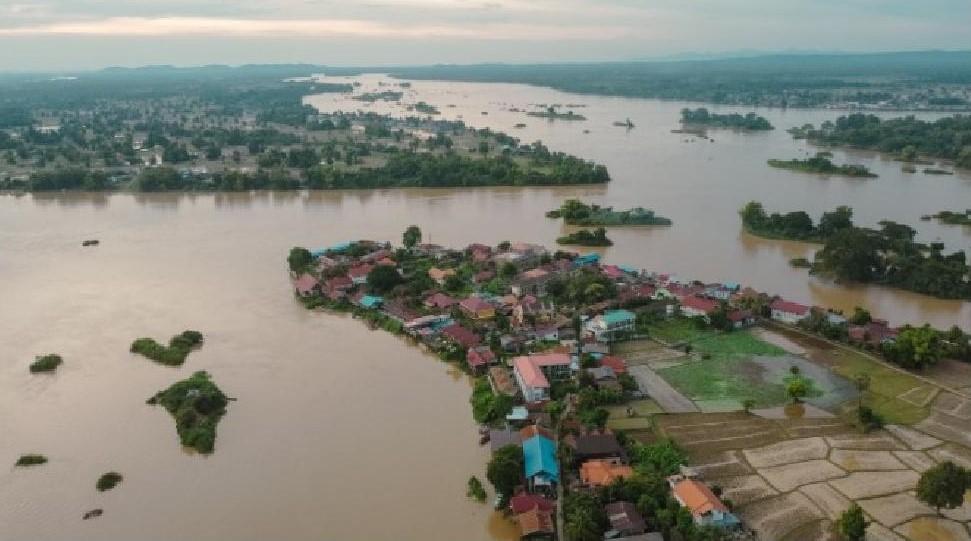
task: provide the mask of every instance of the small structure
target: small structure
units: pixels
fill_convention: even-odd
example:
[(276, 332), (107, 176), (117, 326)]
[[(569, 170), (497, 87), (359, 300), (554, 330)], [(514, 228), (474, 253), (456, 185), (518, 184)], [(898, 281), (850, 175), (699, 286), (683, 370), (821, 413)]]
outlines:
[(632, 333), (635, 329), (636, 318), (635, 314), (627, 310), (609, 310), (604, 313), (593, 318), (587, 322), (586, 329), (598, 342), (608, 342), (616, 340), (621, 336), (627, 333)]
[(596, 253), (591, 253), (589, 254), (581, 255), (577, 257), (573, 260), (573, 264), (574, 268), (576, 268), (598, 264), (600, 260), (600, 255)]
[(594, 385), (599, 389), (609, 389), (611, 390), (620, 391), (621, 387), (615, 374), (611, 368), (607, 366), (600, 366), (586, 369), (586, 373), (590, 375), (594, 381)]
[(348, 275), (355, 285), (361, 285), (366, 283), (368, 275), (373, 268), (373, 265), (364, 263), (365, 264), (360, 264), (353, 267), (348, 270)]
[(733, 328), (738, 329), (754, 325), (756, 320), (753, 314), (750, 310), (742, 309), (736, 309), (731, 311), (727, 314), (727, 318), (731, 324)]
[(604, 355), (599, 360), (600, 366), (605, 366), (611, 368), (616, 375), (625, 374), (627, 371), (626, 361), (622, 357), (608, 355)]
[(488, 370), (489, 378), (493, 391), (509, 396), (517, 396), (519, 393), (519, 389), (513, 377), (507, 368), (500, 366), (491, 366)]
[(348, 292), (354, 287), (353, 281), (347, 276), (339, 276), (326, 280), (324, 283), (323, 289), (325, 294), (332, 300), (338, 300), (347, 296)]
[(440, 285), (444, 285), (445, 281), (450, 277), (456, 275), (456, 271), (453, 269), (442, 269), (435, 267), (428, 270), (428, 276), (434, 281)]
[(772, 319), (781, 322), (791, 324), (795, 324), (809, 316), (810, 311), (810, 307), (798, 303), (777, 299), (770, 306)]
[(710, 316), (716, 312), (719, 306), (718, 302), (713, 300), (695, 295), (690, 295), (681, 299), (680, 313), (686, 317), (701, 317), (708, 321), (710, 320)]
[(460, 308), (469, 318), (474, 320), (489, 319), (495, 317), (495, 307), (479, 297), (472, 296), (462, 300), (459, 304)]
[(368, 295), (364, 295), (359, 299), (358, 304), (361, 308), (370, 309), (376, 309), (381, 308), (384, 302), (383, 298), (379, 296)]
[(444, 338), (452, 342), (465, 349), (471, 348), (480, 344), (481, 338), (476, 334), (459, 324), (455, 323), (443, 329), (441, 333)]
[(426, 298), (424, 302), (425, 306), (432, 309), (447, 310), (459, 302), (445, 293), (438, 292)]
[(536, 268), (521, 273), (511, 285), (511, 292), (518, 297), (528, 294), (535, 295), (545, 295), (545, 286), (552, 276), (547, 270), (540, 268)]
[(604, 535), (604, 539), (615, 539), (619, 537), (643, 534), (647, 528), (645, 520), (637, 511), (633, 503), (625, 501), (619, 501), (605, 505), (604, 510), (610, 524), (610, 529)]
[(494, 364), (497, 360), (496, 356), (488, 346), (478, 346), (467, 349), (466, 358), (467, 365), (473, 373), (480, 374), (485, 372), (490, 365)]
[(667, 478), (674, 497), (682, 507), (688, 508), (692, 515), (694, 522), (701, 526), (714, 526), (724, 528), (737, 528), (740, 524), (739, 519), (733, 515), (721, 500), (703, 483), (695, 479), (687, 478), (683, 475), (675, 475)]
[(489, 436), (490, 450), (494, 453), (503, 447), (510, 445), (521, 446), (522, 442), (522, 439), (519, 431), (507, 427), (500, 429), (491, 429), (489, 432)]
[(626, 453), (613, 433), (605, 431), (588, 433), (575, 436), (568, 436), (564, 441), (572, 450), (573, 457), (576, 463), (582, 463), (587, 461), (608, 459), (618, 464), (623, 462), (626, 458)]
[(305, 273), (295, 280), (293, 284), (297, 294), (302, 297), (310, 297), (319, 292), (320, 290), (320, 285), (317, 279), (311, 275)]
[(609, 486), (618, 479), (626, 479), (634, 475), (634, 471), (630, 466), (620, 463), (620, 461), (612, 459), (598, 459), (596, 460), (588, 460), (581, 465), (580, 472), (581, 482), (584, 486), (591, 487), (598, 487)]
[(540, 434), (538, 434), (523, 441), (524, 465), (524, 471), (528, 489), (532, 492), (544, 492), (552, 493), (559, 481), (559, 468), (556, 456), (556, 447), (554, 441)]
[(549, 399), (550, 380), (556, 381), (568, 378), (571, 373), (572, 359), (569, 354), (557, 353), (550, 353), (537, 355), (521, 356), (513, 358), (513, 367), (514, 375), (526, 402), (531, 403), (540, 402)]

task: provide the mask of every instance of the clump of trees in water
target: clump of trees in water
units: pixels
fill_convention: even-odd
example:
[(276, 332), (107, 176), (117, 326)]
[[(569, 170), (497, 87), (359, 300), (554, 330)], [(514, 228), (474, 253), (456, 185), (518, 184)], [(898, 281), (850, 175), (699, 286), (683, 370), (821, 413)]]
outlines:
[(200, 332), (192, 330), (186, 330), (170, 339), (168, 346), (164, 346), (151, 338), (138, 338), (131, 345), (131, 352), (140, 354), (159, 363), (171, 366), (178, 366), (182, 364), (192, 349), (202, 344), (203, 336)]
[(601, 207), (595, 204), (588, 204), (576, 199), (568, 199), (562, 203), (559, 209), (555, 209), (547, 212), (545, 217), (557, 219), (562, 218), (568, 225), (591, 226), (657, 225), (671, 225), (671, 220), (656, 215), (653, 211), (638, 207), (623, 211), (616, 211), (611, 207)]
[(26, 454), (19, 457), (14, 466), (22, 467), (46, 464), (48, 460), (46, 456), (39, 454)]
[(753, 131), (763, 131), (775, 129), (770, 122), (763, 117), (753, 112), (742, 115), (737, 113), (725, 114), (710, 113), (705, 107), (694, 109), (687, 108), (681, 109), (681, 123), (685, 124), (724, 128), (730, 128)]
[(176, 420), (176, 426), (182, 445), (193, 448), (201, 453), (212, 453), (214, 449), (217, 424), (225, 414), (229, 398), (212, 382), (208, 373), (204, 371), (198, 371), (189, 378), (174, 384), (165, 390), (161, 391), (147, 401), (148, 405), (162, 405)]
[(851, 209), (844, 206), (823, 214), (817, 226), (803, 210), (782, 215), (777, 213), (767, 214), (759, 202), (751, 201), (740, 212), (744, 228), (751, 233), (769, 238), (822, 242), (825, 246), (816, 253), (811, 272), (833, 276), (837, 279), (865, 283), (877, 283), (944, 298), (959, 299), (971, 299), (971, 271), (964, 251), (943, 254), (944, 246), (940, 243), (923, 244), (915, 241), (916, 231), (909, 226), (890, 221), (880, 221), (880, 230), (853, 226)]
[(63, 362), (63, 358), (59, 355), (54, 353), (37, 357), (34, 362), (30, 364), (29, 369), (31, 373), (54, 372)]
[(895, 154), (903, 161), (916, 162), (923, 156), (953, 160), (958, 167), (971, 168), (971, 115), (957, 115), (930, 121), (918, 119), (913, 116), (886, 119), (870, 114), (855, 113), (840, 117), (834, 122), (823, 122), (818, 129), (810, 124), (790, 131), (798, 138), (805, 138), (815, 143), (848, 146)]
[(773, 167), (803, 172), (830, 175), (834, 175), (854, 177), (874, 178), (878, 176), (862, 165), (837, 165), (832, 162), (826, 154), (821, 152), (816, 154), (814, 157), (802, 160), (798, 159), (787, 160), (773, 159), (768, 160), (768, 164)]
[(582, 229), (573, 233), (557, 238), (557, 243), (567, 245), (594, 246), (610, 246), (614, 243), (607, 237), (605, 228), (600, 227), (593, 230)]
[(100, 476), (96, 484), (97, 491), (103, 492), (112, 489), (123, 480), (123, 476), (120, 473), (112, 471), (113, 472), (108, 472)]

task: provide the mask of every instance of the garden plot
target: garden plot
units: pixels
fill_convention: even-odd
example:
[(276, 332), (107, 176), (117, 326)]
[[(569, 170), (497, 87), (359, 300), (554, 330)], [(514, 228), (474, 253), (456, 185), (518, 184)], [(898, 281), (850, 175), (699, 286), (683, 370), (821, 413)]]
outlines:
[(896, 532), (914, 541), (971, 541), (971, 536), (964, 525), (950, 520), (933, 517), (919, 517), (895, 529)]
[(785, 441), (759, 448), (743, 451), (747, 460), (753, 467), (762, 468), (826, 458), (829, 451), (829, 447), (823, 438), (807, 438)]
[(771, 540), (783, 540), (788, 532), (807, 526), (824, 518), (821, 512), (804, 494), (792, 492), (756, 502), (741, 508), (740, 515), (746, 525), (758, 533), (760, 539)]
[(849, 507), (850, 503), (848, 499), (826, 483), (817, 483), (800, 487), (799, 491), (809, 498), (829, 519), (835, 520)]
[(855, 472), (844, 478), (833, 480), (831, 485), (848, 497), (854, 500), (886, 495), (915, 489), (920, 475), (910, 469), (901, 471), (871, 472)]
[(800, 462), (758, 469), (759, 474), (763, 476), (773, 487), (782, 492), (791, 491), (801, 486), (827, 480), (834, 479), (844, 476), (846, 472), (827, 460), (811, 460)]
[(934, 514), (934, 510), (922, 503), (909, 493), (900, 493), (887, 496), (864, 500), (858, 502), (866, 513), (885, 526), (894, 527), (917, 517)]
[(876, 451), (854, 450), (834, 449), (830, 454), (829, 460), (841, 468), (850, 472), (861, 471), (904, 470), (910, 469), (889, 451)]
[(737, 505), (744, 505), (751, 502), (763, 499), (780, 494), (773, 488), (759, 475), (745, 475), (712, 482), (722, 488), (724, 496), (728, 498)]

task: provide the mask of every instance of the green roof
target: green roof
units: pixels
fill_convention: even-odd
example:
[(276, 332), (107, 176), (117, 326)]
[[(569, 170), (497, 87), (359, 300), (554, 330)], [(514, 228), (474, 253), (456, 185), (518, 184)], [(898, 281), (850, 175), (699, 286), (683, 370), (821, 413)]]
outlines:
[(611, 310), (606, 312), (605, 312), (603, 317), (605, 322), (609, 324), (622, 323), (628, 321), (636, 320), (635, 314), (627, 310)]

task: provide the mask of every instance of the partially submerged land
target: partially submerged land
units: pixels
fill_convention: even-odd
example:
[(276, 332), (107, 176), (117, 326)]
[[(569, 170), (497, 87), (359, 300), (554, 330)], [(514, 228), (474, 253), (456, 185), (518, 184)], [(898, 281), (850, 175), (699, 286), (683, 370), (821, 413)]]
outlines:
[(964, 225), (966, 226), (971, 225), (971, 208), (963, 212), (957, 211), (941, 211), (932, 216), (941, 222), (941, 223), (949, 225)]
[(0, 190), (50, 191), (55, 190), (129, 190), (147, 192), (174, 190), (222, 191), (418, 187), (594, 184), (610, 181), (605, 167), (552, 151), (539, 142), (527, 144), (505, 134), (466, 127), (465, 123), (429, 119), (439, 111), (422, 101), (411, 106), (414, 112), (425, 116), (399, 119), (373, 114), (320, 114), (302, 101), (305, 95), (326, 92), (351, 92), (352, 86), (279, 79), (279, 73), (291, 73), (281, 68), (266, 74), (241, 70), (232, 88), (220, 89), (221, 79), (212, 80), (206, 71), (169, 74), (164, 84), (128, 73), (127, 84), (112, 84), (100, 95), (104, 82), (97, 76), (86, 77), (73, 83), (0, 85), (0, 96), (10, 104), (0, 111)]
[(787, 169), (802, 172), (829, 175), (833, 175), (853, 177), (874, 178), (878, 176), (862, 165), (851, 164), (843, 165), (836, 165), (829, 158), (828, 153), (820, 152), (813, 157), (801, 160), (797, 159), (788, 160), (772, 159), (768, 160), (769, 165), (776, 168)]
[[(966, 137), (971, 128), (971, 115), (956, 115), (931, 121), (918, 119), (912, 116), (884, 119), (871, 114), (857, 113), (840, 117), (834, 122), (825, 122), (817, 128), (811, 124), (788, 130), (795, 138), (806, 139), (815, 144), (852, 147), (889, 153), (904, 162), (926, 164), (928, 158), (938, 158), (953, 161), (957, 167), (971, 168), (971, 141)], [(924, 172), (933, 174), (934, 168)]]
[(767, 238), (824, 243), (815, 256), (811, 271), (851, 282), (884, 284), (942, 298), (959, 299), (971, 299), (971, 272), (965, 252), (961, 250), (946, 254), (942, 243), (925, 244), (915, 241), (916, 231), (909, 226), (889, 221), (880, 221), (880, 229), (856, 227), (852, 220), (852, 209), (844, 206), (823, 214), (817, 224), (805, 211), (796, 211), (785, 214), (767, 213), (759, 202), (752, 201), (740, 210), (743, 226), (750, 233)]
[(567, 110), (566, 112), (562, 112), (551, 106), (542, 111), (532, 111), (527, 113), (527, 116), (542, 118), (553, 120), (582, 121), (587, 120), (585, 116), (578, 114), (571, 110)]
[(599, 246), (610, 246), (614, 244), (606, 235), (606, 231), (604, 227), (599, 227), (593, 230), (582, 229), (557, 238), (557, 243), (565, 245), (573, 245), (594, 247)]
[(28, 370), (32, 373), (54, 372), (59, 366), (63, 364), (63, 358), (57, 354), (49, 354), (42, 356), (38, 356), (30, 365)]
[(172, 366), (179, 366), (183, 364), (186, 358), (191, 351), (201, 346), (203, 342), (203, 336), (199, 331), (187, 330), (170, 338), (168, 346), (164, 346), (151, 338), (140, 338), (135, 340), (130, 347), (131, 352), (140, 354), (161, 364)]
[(622, 211), (616, 211), (611, 207), (601, 207), (595, 204), (588, 204), (576, 199), (568, 199), (562, 203), (560, 208), (549, 211), (545, 214), (549, 218), (557, 219), (562, 218), (566, 224), (578, 226), (603, 226), (662, 225), (671, 225), (671, 220), (657, 215), (653, 211), (639, 207)]
[(693, 110), (688, 108), (682, 109), (680, 122), (685, 125), (696, 127), (730, 128), (745, 131), (766, 131), (774, 129), (770, 122), (763, 117), (752, 112), (743, 115), (736, 113), (724, 114), (710, 113), (704, 106)]
[(204, 371), (197, 371), (189, 378), (178, 382), (150, 398), (146, 403), (163, 407), (175, 418), (177, 431), (183, 446), (190, 447), (203, 454), (213, 453), (217, 426), (225, 412), (229, 399), (211, 380), (209, 374)]
[[(859, 501), (875, 532), (895, 530), (906, 537), (925, 520), (944, 527), (968, 522), (970, 507), (942, 519), (910, 494), (926, 466), (950, 460), (971, 464), (967, 420), (943, 414), (944, 408), (971, 407), (971, 396), (889, 364), (933, 370), (945, 359), (971, 361), (971, 338), (958, 329), (894, 328), (860, 310), (848, 317), (727, 283), (706, 283), (601, 263), (598, 256), (555, 252), (527, 243), (474, 244), (455, 250), (421, 242), (421, 230), (413, 226), (404, 233), (401, 247), (365, 239), (315, 250), (294, 247), (288, 258), (296, 298), (308, 308), (349, 312), (375, 328), (398, 334), (467, 371), (474, 380), (470, 405), (482, 439), (494, 452), (485, 473), (498, 495), (498, 506), (517, 522), (523, 535), (565, 536), (570, 539), (601, 539), (608, 530), (631, 536), (654, 530), (667, 538), (706, 540), (737, 539), (754, 530), (761, 540), (824, 538), (840, 514)], [(903, 500), (912, 512), (889, 519), (884, 494)], [(698, 494), (717, 514), (679, 506), (687, 493)], [(470, 479), (467, 494), (482, 497)], [(878, 476), (885, 476), (878, 489), (868, 488)]]

